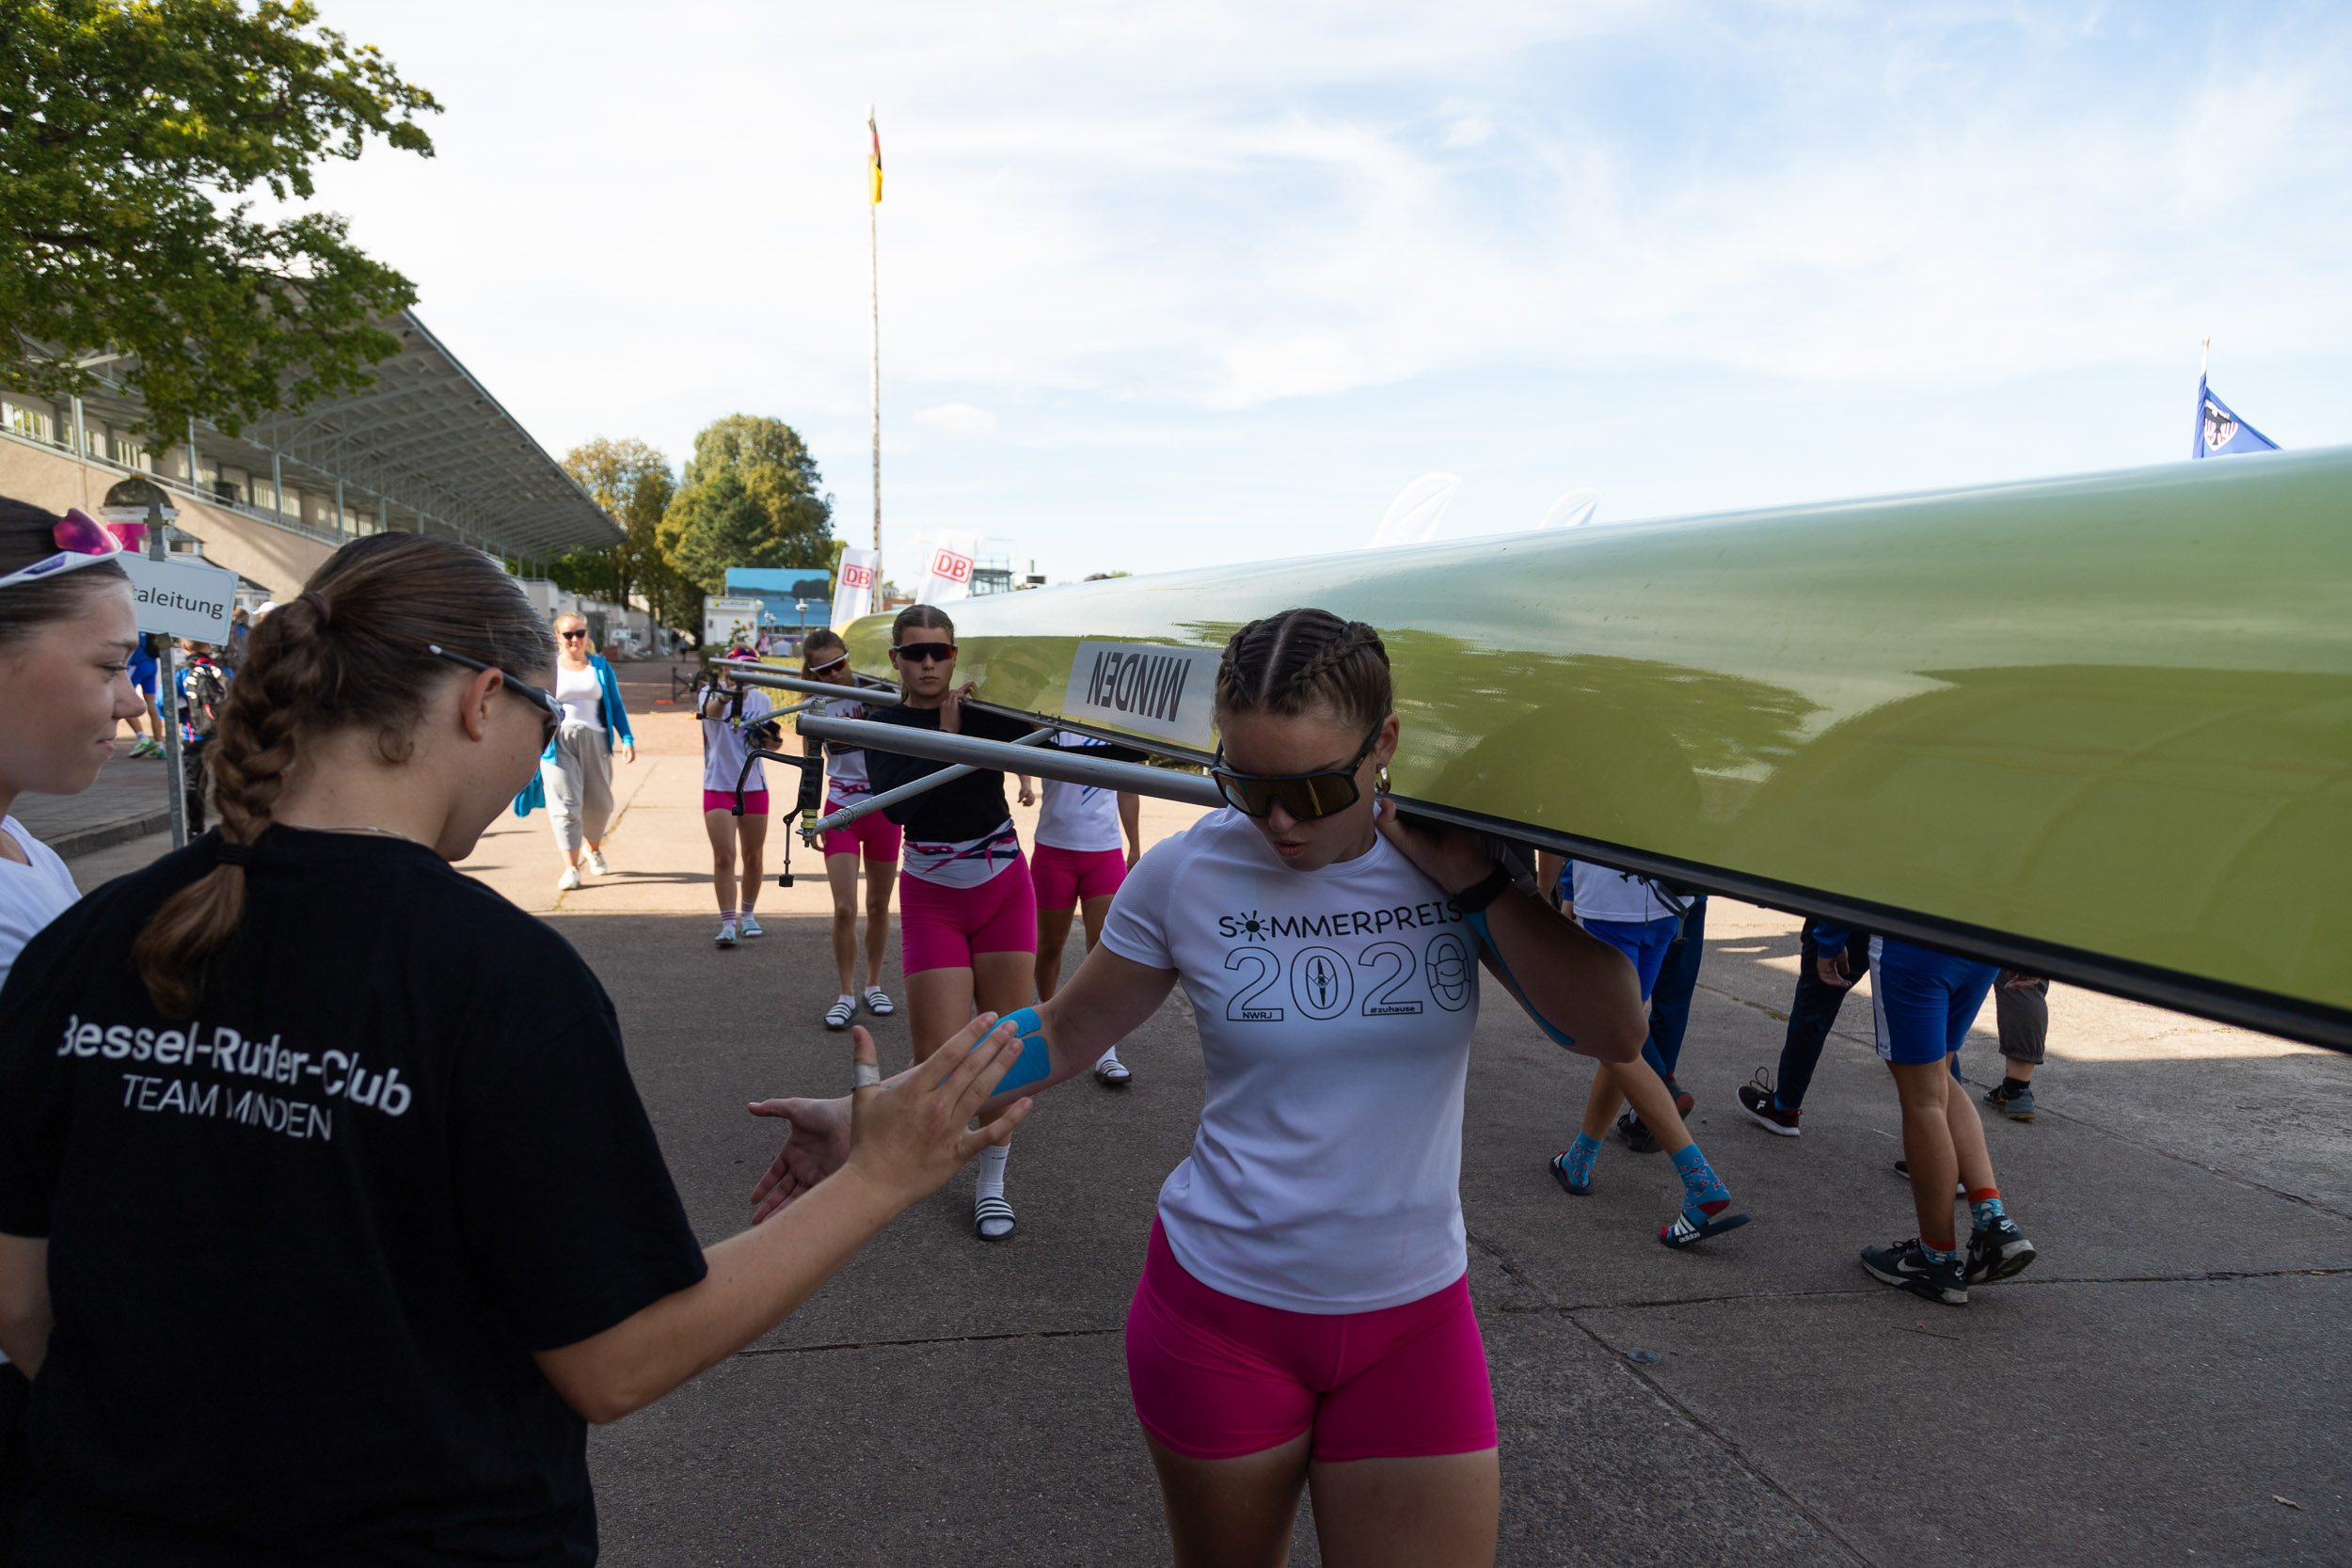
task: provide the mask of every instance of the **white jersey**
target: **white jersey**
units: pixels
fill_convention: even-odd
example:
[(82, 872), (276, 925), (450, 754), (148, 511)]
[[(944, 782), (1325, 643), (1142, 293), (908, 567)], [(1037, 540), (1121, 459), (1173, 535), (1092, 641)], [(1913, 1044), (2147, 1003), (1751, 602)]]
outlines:
[[(0, 986), (4, 986), (19, 953), (29, 940), (81, 896), (63, 861), (11, 816), (0, 819), (0, 828), (24, 851), (29, 863), (21, 865), (11, 859), (0, 858)], [(7, 1365), (8, 1358), (0, 1353), (0, 1365)]]
[(1101, 940), (1123, 958), (1177, 973), (1198, 1018), (1206, 1075), (1204, 1106), (1191, 1153), (1164, 1182), (1157, 1211), (1172, 1252), (1190, 1273), (1219, 1291), (1280, 1309), (1326, 1315), (1381, 1309), (1421, 1299), (1461, 1279), (1468, 1263), (1459, 1194), (1464, 1085), (1479, 992), (1475, 938), (1441, 891), (1382, 837), (1359, 858), (1311, 872), (1285, 866), (1248, 818), (1224, 808), (1147, 852), (1117, 894)]
[[(825, 747), (826, 771), (831, 797), (846, 803), (871, 793), (866, 756), (862, 748), (839, 746), (829, 741)], [(865, 703), (845, 699), (826, 701), (820, 710), (825, 717), (846, 720), (866, 720), (870, 713)]]
[(1662, 918), (1677, 917), (1677, 911), (1664, 901), (1648, 879), (1580, 861), (1572, 862), (1570, 898), (1577, 918), (1624, 924), (1642, 924)]
[[(724, 720), (703, 719), (706, 752), (704, 789), (732, 792), (751, 748), (748, 735)], [(774, 705), (764, 690), (754, 689), (743, 691), (741, 713), (750, 717), (772, 711)], [(742, 786), (746, 795), (767, 790), (764, 762), (755, 762)]]
[[(1041, 781), (1041, 809), (1034, 839), (1039, 845), (1087, 852), (1122, 849), (1125, 842), (1118, 813), (1117, 790), (1046, 779)], [(1053, 748), (1078, 751), (1109, 749), (1107, 744), (1064, 730), (1049, 743)]]

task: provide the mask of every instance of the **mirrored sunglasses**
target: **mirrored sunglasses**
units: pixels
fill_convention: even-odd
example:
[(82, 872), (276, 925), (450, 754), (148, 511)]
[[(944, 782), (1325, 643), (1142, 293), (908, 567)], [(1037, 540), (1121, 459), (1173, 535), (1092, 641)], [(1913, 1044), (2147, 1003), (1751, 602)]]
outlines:
[(1290, 775), (1259, 775), (1244, 773), (1225, 767), (1221, 746), (1210, 769), (1223, 798), (1235, 809), (1253, 818), (1265, 818), (1278, 802), (1294, 818), (1303, 821), (1327, 816), (1355, 804), (1362, 797), (1356, 772), (1373, 749), (1385, 722), (1385, 717), (1372, 728), (1354, 756), (1340, 768)]

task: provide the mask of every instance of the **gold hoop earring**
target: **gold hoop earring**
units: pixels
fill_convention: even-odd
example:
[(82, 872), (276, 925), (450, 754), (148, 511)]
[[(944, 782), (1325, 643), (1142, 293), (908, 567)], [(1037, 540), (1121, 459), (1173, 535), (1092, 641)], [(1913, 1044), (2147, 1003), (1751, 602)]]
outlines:
[(1388, 768), (1384, 763), (1376, 767), (1376, 793), (1383, 795), (1390, 793), (1391, 784)]

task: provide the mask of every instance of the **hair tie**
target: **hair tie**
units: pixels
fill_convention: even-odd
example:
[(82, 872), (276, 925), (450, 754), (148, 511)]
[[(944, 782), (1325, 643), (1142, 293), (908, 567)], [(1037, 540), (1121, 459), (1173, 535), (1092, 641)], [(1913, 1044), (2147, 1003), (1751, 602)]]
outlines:
[(246, 869), (253, 863), (253, 845), (245, 842), (225, 840), (217, 847), (216, 857), (218, 864)]
[(327, 602), (317, 591), (306, 590), (297, 595), (299, 602), (306, 602), (312, 606), (322, 626), (331, 623), (331, 612)]

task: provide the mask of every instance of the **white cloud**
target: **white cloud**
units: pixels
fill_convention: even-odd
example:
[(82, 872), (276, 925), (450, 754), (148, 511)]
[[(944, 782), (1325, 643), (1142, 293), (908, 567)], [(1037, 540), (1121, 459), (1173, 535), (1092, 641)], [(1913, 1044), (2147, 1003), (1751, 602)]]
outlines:
[(921, 410), (912, 417), (915, 422), (929, 427), (960, 435), (987, 435), (995, 431), (997, 420), (993, 412), (967, 403), (952, 402)]

